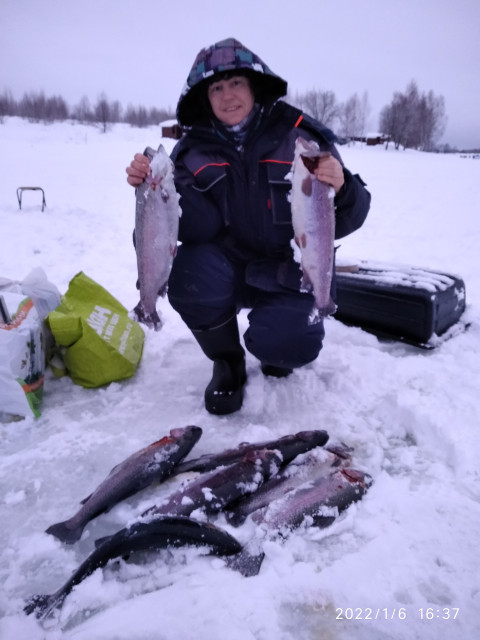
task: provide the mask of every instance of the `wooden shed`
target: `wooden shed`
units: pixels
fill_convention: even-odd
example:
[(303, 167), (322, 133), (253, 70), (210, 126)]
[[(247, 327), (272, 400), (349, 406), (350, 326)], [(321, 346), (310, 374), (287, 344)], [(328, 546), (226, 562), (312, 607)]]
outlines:
[(177, 140), (181, 138), (183, 132), (181, 127), (175, 119), (165, 121), (161, 123), (162, 137), (172, 138)]

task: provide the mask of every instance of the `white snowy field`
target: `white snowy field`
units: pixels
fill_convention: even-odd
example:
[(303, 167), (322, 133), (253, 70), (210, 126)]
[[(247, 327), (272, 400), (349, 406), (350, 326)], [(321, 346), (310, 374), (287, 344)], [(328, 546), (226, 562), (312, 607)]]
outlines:
[[(248, 382), (242, 411), (227, 417), (212, 416), (203, 409), (203, 392), (212, 367), (166, 299), (158, 302), (166, 322), (161, 332), (147, 331), (143, 359), (134, 378), (99, 389), (85, 389), (47, 372), (41, 418), (0, 425), (0, 639), (5, 640), (346, 640), (473, 640), (480, 637), (480, 496), (479, 473), (480, 435), (480, 276), (478, 254), (480, 243), (480, 161), (455, 156), (359, 147), (340, 148), (347, 167), (361, 174), (372, 194), (372, 210), (362, 230), (340, 242), (339, 256), (415, 265), (460, 275), (466, 282), (468, 330), (430, 351), (382, 340), (330, 317), (323, 351), (315, 362), (283, 380), (264, 378), (254, 357), (248, 356)], [(129, 499), (89, 524), (78, 544), (68, 547), (44, 532), (48, 525), (70, 516), (116, 463), (177, 427), (198, 424), (204, 431), (191, 456), (228, 448), (244, 441), (264, 440), (314, 428), (327, 429), (332, 441), (342, 441), (355, 448), (352, 465), (373, 475), (374, 483), (362, 501), (352, 506), (327, 529), (298, 530), (285, 541), (272, 540), (265, 544), (266, 557), (259, 575), (248, 579), (226, 568), (222, 560), (192, 549), (151, 555), (141, 563), (121, 562), (93, 573), (68, 596), (62, 609), (43, 626), (23, 613), (24, 602), (31, 594), (55, 592), (89, 553), (96, 538), (115, 532), (152, 504), (166, 487), (153, 487)], [(126, 184), (124, 170), (135, 152), (160, 143), (160, 131), (118, 125), (105, 135), (93, 127), (67, 123), (44, 126), (9, 117), (0, 127), (0, 277), (21, 280), (38, 265), (64, 294), (73, 275), (83, 270), (130, 309), (137, 303), (135, 256), (131, 241), (134, 218), (134, 191)], [(39, 192), (25, 192), (20, 212), (15, 193), (18, 186), (39, 186), (45, 189), (47, 208), (41, 213)], [(223, 526), (244, 543), (251, 529)], [(246, 315), (242, 312), (239, 325), (246, 329)], [(163, 140), (168, 151), (174, 141)]]

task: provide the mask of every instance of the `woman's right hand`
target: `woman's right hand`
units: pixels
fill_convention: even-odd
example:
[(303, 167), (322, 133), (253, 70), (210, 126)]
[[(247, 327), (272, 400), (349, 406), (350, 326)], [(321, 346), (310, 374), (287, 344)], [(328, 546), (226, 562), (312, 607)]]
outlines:
[(150, 173), (150, 161), (144, 154), (136, 153), (131, 163), (126, 169), (128, 185), (129, 184), (134, 187), (138, 187)]

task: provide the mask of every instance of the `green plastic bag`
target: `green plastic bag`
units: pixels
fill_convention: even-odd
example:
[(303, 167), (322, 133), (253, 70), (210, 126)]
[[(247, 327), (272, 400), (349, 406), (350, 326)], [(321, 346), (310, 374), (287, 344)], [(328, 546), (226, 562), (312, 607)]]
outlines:
[(48, 315), (48, 322), (57, 345), (62, 346), (61, 354), (67, 372), (75, 383), (85, 387), (96, 387), (133, 376), (141, 359), (144, 341), (144, 333), (140, 325), (129, 318), (127, 309), (102, 287), (81, 271), (72, 279), (59, 307)]

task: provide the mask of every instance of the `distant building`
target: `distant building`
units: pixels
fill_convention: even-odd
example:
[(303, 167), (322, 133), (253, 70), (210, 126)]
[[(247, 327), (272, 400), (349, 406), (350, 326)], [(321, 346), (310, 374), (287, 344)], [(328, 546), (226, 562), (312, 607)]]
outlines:
[(364, 136), (352, 136), (348, 139), (351, 141), (356, 141), (366, 143), (367, 146), (373, 146), (386, 143), (390, 141), (390, 136), (384, 134), (378, 133), (370, 133)]
[(162, 133), (162, 137), (172, 138), (177, 140), (181, 138), (183, 132), (181, 127), (175, 119), (170, 120), (160, 123)]

